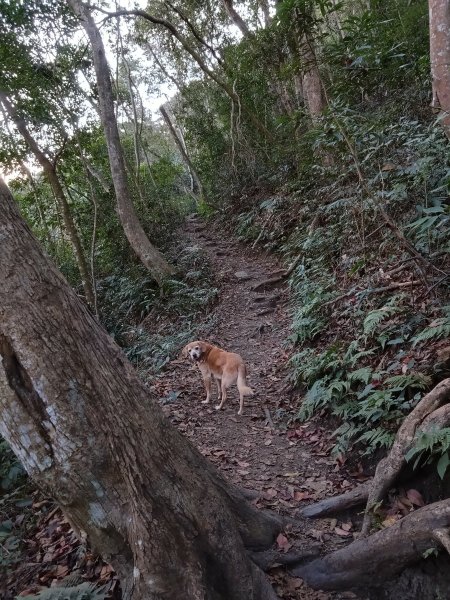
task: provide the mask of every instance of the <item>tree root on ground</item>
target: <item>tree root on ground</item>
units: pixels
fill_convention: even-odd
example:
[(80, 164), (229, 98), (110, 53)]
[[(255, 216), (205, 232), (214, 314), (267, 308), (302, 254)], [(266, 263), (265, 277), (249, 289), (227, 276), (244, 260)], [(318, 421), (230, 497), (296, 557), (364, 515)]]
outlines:
[(344, 548), (292, 570), (293, 574), (302, 578), (313, 588), (325, 590), (336, 590), (358, 588), (369, 585), (373, 587), (381, 586), (386, 580), (394, 576), (410, 564), (422, 558), (425, 551), (438, 547), (437, 542), (449, 551), (450, 547), (450, 539), (448, 530), (450, 526), (450, 499), (446, 499), (419, 509), (408, 515), (393, 525), (366, 538), (361, 538)]
[(423, 433), (444, 428), (450, 424), (450, 392), (450, 377), (439, 383), (435, 388), (426, 395), (405, 419), (398, 432), (391, 450), (387, 456), (378, 463), (373, 480), (361, 486), (350, 492), (331, 498), (323, 500), (307, 507), (300, 512), (303, 517), (315, 518), (324, 517), (353, 507), (366, 502), (366, 507), (362, 530), (362, 535), (368, 535), (372, 524), (372, 510), (385, 496), (400, 474), (406, 463), (405, 456), (412, 447), (418, 433)]
[(372, 522), (372, 511), (375, 505), (382, 500), (400, 473), (405, 464), (405, 456), (412, 447), (417, 433), (445, 427), (450, 421), (450, 405), (444, 404), (450, 400), (450, 379), (445, 379), (423, 398), (403, 422), (397, 434), (392, 448), (388, 455), (378, 463), (375, 474), (370, 487), (362, 529), (363, 535), (368, 535)]
[(308, 561), (316, 557), (320, 554), (321, 544), (312, 544), (307, 547), (296, 552), (287, 553), (283, 553), (276, 550), (269, 550), (262, 552), (249, 552), (249, 555), (253, 562), (260, 567), (264, 571), (276, 565), (293, 566)]
[(368, 499), (371, 482), (367, 482), (350, 491), (335, 497), (328, 498), (304, 508), (300, 511), (301, 517), (312, 518), (320, 518), (330, 516), (343, 511), (365, 503)]
[(406, 417), (398, 432), (391, 451), (378, 465), (373, 480), (345, 494), (324, 500), (301, 510), (302, 516), (317, 518), (331, 515), (367, 501), (361, 537), (346, 547), (328, 555), (292, 569), (293, 574), (302, 578), (313, 588), (328, 590), (359, 588), (365, 586), (378, 587), (412, 563), (423, 558), (425, 551), (442, 547), (450, 554), (450, 499), (441, 500), (412, 512), (390, 527), (366, 537), (372, 525), (372, 511), (375, 505), (383, 500), (389, 489), (395, 482), (406, 463), (405, 457), (416, 441), (418, 434), (442, 429), (450, 424), (450, 378), (440, 383), (422, 399), (412, 412)]

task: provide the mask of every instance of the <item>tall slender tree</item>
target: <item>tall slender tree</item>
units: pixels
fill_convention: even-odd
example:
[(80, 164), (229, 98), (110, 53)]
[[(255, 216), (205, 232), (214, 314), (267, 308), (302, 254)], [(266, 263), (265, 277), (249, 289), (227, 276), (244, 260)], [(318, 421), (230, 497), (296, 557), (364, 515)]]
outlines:
[(88, 6), (79, 0), (67, 0), (73, 11), (80, 19), (90, 41), (97, 81), (101, 119), (105, 133), (113, 183), (117, 201), (117, 211), (126, 236), (131, 246), (143, 264), (157, 282), (161, 283), (168, 276), (174, 273), (174, 269), (155, 246), (149, 240), (140, 222), (133, 205), (128, 185), (125, 165), (114, 108), (114, 99), (109, 68), (102, 39)]
[(92, 306), (94, 305), (94, 294), (91, 282), (91, 278), (86, 258), (70, 208), (65, 192), (58, 176), (56, 161), (51, 161), (47, 156), (39, 147), (36, 141), (31, 134), (24, 119), (20, 116), (4, 91), (0, 91), (0, 102), (11, 119), (15, 124), (18, 130), (36, 159), (41, 166), (47, 179), (50, 184), (61, 211), (65, 229), (73, 248), (74, 254), (87, 302)]

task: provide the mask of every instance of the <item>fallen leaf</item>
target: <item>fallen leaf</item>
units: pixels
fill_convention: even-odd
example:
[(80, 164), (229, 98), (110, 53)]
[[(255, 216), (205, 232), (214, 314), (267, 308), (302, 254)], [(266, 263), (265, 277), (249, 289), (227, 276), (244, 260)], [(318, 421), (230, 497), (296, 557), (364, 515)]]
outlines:
[(287, 581), (286, 587), (288, 591), (295, 592), (295, 591), (303, 586), (303, 580), (299, 578), (291, 578), (289, 577)]
[(272, 439), (267, 439), (264, 443), (264, 445), (268, 446), (272, 444)]
[(295, 491), (294, 494), (293, 499), (296, 501), (300, 501), (313, 498), (313, 496), (307, 492)]
[(278, 548), (284, 552), (286, 552), (293, 546), (289, 542), (286, 536), (280, 533), (277, 538), (276, 540)]
[(381, 523), (384, 528), (387, 528), (391, 526), (397, 522), (401, 517), (398, 515), (390, 515)]
[(54, 574), (54, 576), (58, 578), (58, 579), (63, 578), (69, 573), (69, 569), (67, 566), (63, 565), (58, 565), (56, 569), (53, 574)]
[(263, 494), (266, 499), (272, 499), (276, 497), (278, 493), (274, 488), (270, 488), (263, 493)]
[(334, 530), (334, 532), (338, 535), (342, 537), (346, 537), (350, 535), (350, 532), (343, 529), (339, 527), (335, 527)]
[(420, 507), (424, 507), (425, 503), (421, 494), (417, 490), (413, 489), (409, 489), (406, 493), (407, 497), (413, 505)]

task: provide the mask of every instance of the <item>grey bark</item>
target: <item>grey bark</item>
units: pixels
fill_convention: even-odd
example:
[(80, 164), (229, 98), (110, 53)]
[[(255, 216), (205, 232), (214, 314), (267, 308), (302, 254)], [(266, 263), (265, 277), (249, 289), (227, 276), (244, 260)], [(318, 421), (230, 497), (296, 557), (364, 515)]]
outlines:
[(225, 482), (210, 463), (165, 419), (160, 408), (121, 351), (76, 296), (39, 246), (22, 218), (6, 185), (0, 179), (0, 237), (3, 241), (0, 262), (0, 430), (34, 481), (58, 502), (76, 532), (113, 565), (120, 577), (124, 600), (174, 600), (182, 597), (188, 600), (275, 600), (275, 596), (262, 573), (248, 558), (245, 548), (257, 550), (269, 547), (282, 526), (281, 520), (257, 511), (244, 501), (242, 494)]
[(440, 122), (447, 136), (450, 137), (450, 0), (429, 0), (430, 55), (432, 82), (432, 107), (438, 110), (441, 118)]
[(272, 19), (270, 14), (270, 10), (269, 1), (267, 0), (260, 0), (259, 3), (260, 6), (264, 16), (264, 23), (265, 27), (268, 27), (271, 23)]
[(303, 75), (302, 90), (312, 121), (316, 120), (323, 112), (326, 106), (326, 102), (322, 86), (321, 76), (319, 71), (316, 54), (313, 42), (305, 34), (301, 42), (301, 48), (302, 58), (305, 65)]
[(168, 263), (164, 257), (150, 242), (140, 222), (132, 203), (129, 191), (124, 160), (114, 109), (114, 102), (109, 69), (101, 36), (88, 7), (79, 0), (66, 0), (74, 12), (79, 17), (91, 43), (93, 57), (98, 87), (99, 101), (102, 124), (105, 132), (112, 178), (117, 200), (117, 211), (126, 236), (131, 246), (145, 267), (159, 284), (168, 276), (174, 273), (174, 268)]
[(198, 194), (204, 199), (204, 190), (202, 184), (194, 166), (188, 154), (181, 132), (178, 131), (172, 119), (164, 105), (162, 105), (159, 109), (164, 120), (175, 143), (179, 150), (182, 157), (190, 172), (194, 185), (193, 192)]
[(244, 37), (248, 36), (251, 33), (246, 23), (245, 22), (235, 9), (233, 4), (233, 0), (222, 0), (224, 6), (227, 13), (234, 25), (238, 27)]
[(348, 492), (341, 495), (325, 499), (301, 509), (300, 513), (302, 517), (311, 518), (323, 518), (349, 509), (362, 504), (366, 503), (369, 494), (370, 484), (363, 484)]

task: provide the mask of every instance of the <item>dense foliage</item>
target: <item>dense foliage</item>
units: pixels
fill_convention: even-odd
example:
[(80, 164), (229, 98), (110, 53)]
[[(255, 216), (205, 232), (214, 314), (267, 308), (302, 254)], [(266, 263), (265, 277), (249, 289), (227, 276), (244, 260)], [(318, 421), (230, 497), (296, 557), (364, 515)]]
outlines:
[[(117, 218), (104, 134), (99, 124), (95, 75), (79, 26), (64, 2), (53, 0), (44, 3), (1, 2), (1, 87), (48, 157), (54, 162), (87, 258), (96, 293), (98, 316), (144, 373), (160, 368), (193, 331), (196, 315), (215, 298), (205, 263), (195, 250), (174, 248), (173, 237), (184, 215), (196, 207), (205, 214), (233, 215), (233, 227), (241, 237), (280, 253), (287, 261), (302, 256), (290, 280), (294, 299), (292, 333), (290, 338), (292, 379), (298, 390), (298, 419), (306, 419), (323, 410), (338, 420), (335, 451), (342, 454), (356, 443), (365, 451), (390, 444), (400, 419), (440, 375), (432, 349), (443, 345), (450, 331), (446, 292), (449, 245), (449, 182), (448, 141), (429, 106), (431, 91), (427, 1), (419, 0), (378, 1), (288, 0), (275, 3), (244, 1), (234, 3), (242, 22), (234, 22), (221, 3), (148, 1), (149, 18), (105, 18), (103, 36), (114, 52), (111, 70), (115, 86), (115, 102), (132, 199), (148, 237), (177, 263), (179, 274), (158, 290), (132, 252)], [(3, 106), (1, 158), (27, 221), (72, 284), (81, 294), (80, 277), (58, 204), (45, 177), (37, 170), (34, 157)], [(145, 95), (171, 88), (170, 111), (179, 139), (147, 109)], [(204, 190), (199, 195), (193, 183), (195, 174)], [(171, 323), (184, 314), (182, 326)], [(153, 14), (171, 24), (152, 21)]]

